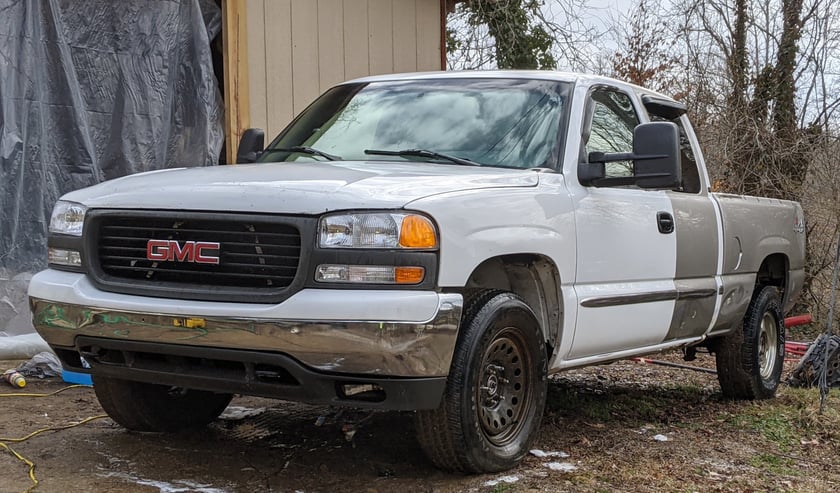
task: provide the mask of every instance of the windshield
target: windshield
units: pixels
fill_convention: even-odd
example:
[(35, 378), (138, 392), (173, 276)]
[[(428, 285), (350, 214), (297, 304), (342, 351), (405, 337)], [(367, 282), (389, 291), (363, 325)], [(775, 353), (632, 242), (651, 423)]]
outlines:
[[(331, 89), (310, 106), (283, 131), (258, 161), (263, 162), (325, 159), (312, 152), (300, 152), (302, 146), (348, 160), (361, 161), (387, 160), (391, 161), (418, 160), (458, 165), (470, 161), (481, 165), (517, 168), (552, 167), (558, 148), (570, 84), (551, 81), (515, 79), (440, 79), (432, 80), (393, 81), (342, 85)], [(410, 151), (385, 155), (365, 151)]]

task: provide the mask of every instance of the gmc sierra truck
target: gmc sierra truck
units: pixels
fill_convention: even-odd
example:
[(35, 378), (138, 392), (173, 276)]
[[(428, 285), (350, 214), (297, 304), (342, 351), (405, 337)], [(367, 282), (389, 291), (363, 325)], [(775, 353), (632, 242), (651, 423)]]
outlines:
[(217, 418), (236, 393), (323, 404), (416, 411), (417, 438), (431, 460), (440, 468), (469, 472), (499, 471), (514, 466), (527, 452), (539, 429), (551, 373), (682, 347), (689, 356), (700, 346), (714, 353), (723, 395), (755, 400), (775, 395), (784, 358), (784, 317), (804, 283), (805, 223), (802, 208), (795, 202), (712, 193), (701, 150), (682, 103), (642, 88), (602, 77), (548, 72), (476, 72), (376, 76), (339, 84), (318, 98), (264, 149), (261, 130), (245, 131), (239, 149), (240, 165), (154, 171), (121, 178), (67, 194), (55, 206), (49, 226), (49, 268), (33, 277), (29, 289), (34, 325), (70, 371), (91, 373), (99, 402), (114, 421), (131, 430), (162, 431), (205, 425)]

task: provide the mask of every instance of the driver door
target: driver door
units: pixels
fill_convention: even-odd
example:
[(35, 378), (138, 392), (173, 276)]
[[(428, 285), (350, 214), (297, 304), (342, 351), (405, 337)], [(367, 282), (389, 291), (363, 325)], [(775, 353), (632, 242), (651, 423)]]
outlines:
[[(631, 186), (597, 188), (576, 183), (575, 219), (577, 231), (577, 272), (575, 288), (578, 302), (576, 328), (568, 359), (592, 357), (636, 349), (661, 343), (667, 335), (674, 310), (676, 295), (674, 284), (676, 248), (676, 234), (667, 228), (668, 219), (673, 224), (673, 210), (666, 191), (645, 189)], [(586, 163), (590, 152), (632, 152), (634, 127), (640, 123), (637, 109), (630, 95), (616, 88), (599, 87), (590, 91), (583, 129), (580, 159)], [(634, 172), (632, 162), (605, 163), (606, 177), (629, 176)]]

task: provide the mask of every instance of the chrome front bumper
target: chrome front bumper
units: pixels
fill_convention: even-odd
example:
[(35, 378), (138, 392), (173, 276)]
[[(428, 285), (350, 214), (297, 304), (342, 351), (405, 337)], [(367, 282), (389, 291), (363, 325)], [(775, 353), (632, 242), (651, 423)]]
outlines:
[[(420, 322), (401, 320), (362, 321), (342, 320), (251, 318), (210, 315), (203, 313), (164, 313), (119, 309), (48, 300), (34, 296), (39, 290), (37, 276), (30, 287), (30, 302), (35, 328), (51, 346), (68, 349), (76, 347), (76, 337), (81, 336), (113, 340), (186, 346), (195, 348), (245, 350), (287, 355), (308, 368), (323, 372), (359, 375), (399, 377), (445, 377), (448, 373), (457, 338), (463, 300), (460, 294), (437, 292), (437, 308), (430, 319)], [(143, 299), (148, 307), (156, 306), (156, 299), (131, 297), (136, 307)], [(376, 304), (375, 291), (366, 291), (367, 303)], [(401, 298), (401, 302), (411, 302), (409, 296)], [(426, 301), (430, 293), (422, 293)], [(101, 293), (104, 299), (111, 293)], [(213, 311), (220, 311), (217, 303)]]

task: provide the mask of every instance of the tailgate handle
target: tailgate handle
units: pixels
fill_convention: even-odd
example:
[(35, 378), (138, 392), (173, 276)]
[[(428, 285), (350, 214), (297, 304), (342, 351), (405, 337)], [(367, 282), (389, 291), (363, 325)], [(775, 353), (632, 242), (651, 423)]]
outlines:
[(669, 234), (673, 232), (675, 228), (674, 220), (672, 215), (668, 212), (661, 211), (657, 213), (657, 223), (659, 232), (663, 234)]

